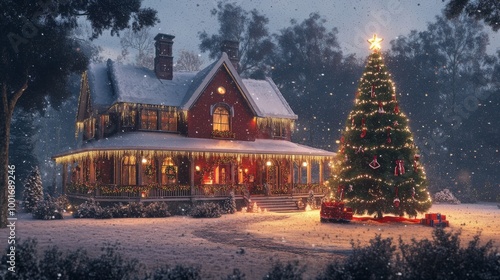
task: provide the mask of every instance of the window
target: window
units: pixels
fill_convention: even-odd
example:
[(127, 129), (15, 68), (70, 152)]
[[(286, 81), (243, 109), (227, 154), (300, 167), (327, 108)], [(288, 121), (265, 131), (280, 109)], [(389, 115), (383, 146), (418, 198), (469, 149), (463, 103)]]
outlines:
[(214, 110), (213, 115), (213, 130), (216, 131), (230, 131), (230, 116), (229, 112), (225, 107), (219, 106)]
[(122, 167), (122, 179), (121, 181), (122, 185), (136, 185), (137, 183), (136, 158), (135, 156), (126, 156), (123, 158)]
[(89, 119), (84, 120), (84, 140), (89, 140), (94, 138), (95, 134), (95, 121), (93, 118), (89, 118)]
[(156, 162), (154, 158), (148, 158), (142, 158), (141, 162), (142, 164), (142, 169), (143, 173), (142, 180), (142, 185), (146, 185), (154, 183), (158, 182), (157, 181), (157, 168)]
[(282, 122), (273, 122), (272, 129), (273, 127), (273, 137), (278, 138), (285, 138), (286, 134), (285, 124)]
[(177, 131), (177, 122), (176, 113), (172, 111), (160, 111), (160, 117), (161, 125), (160, 127), (162, 131)]
[(161, 184), (164, 185), (169, 184), (176, 183), (177, 179), (177, 171), (178, 169), (171, 157), (167, 157), (162, 161), (161, 174)]
[(125, 105), (123, 111), (122, 119), (123, 121), (123, 127), (135, 127), (136, 120), (136, 116), (137, 112), (134, 108), (128, 107), (130, 106)]
[(141, 109), (141, 129), (150, 130), (156, 130), (158, 129), (157, 125), (158, 119), (158, 115), (156, 110), (143, 109), (142, 111)]

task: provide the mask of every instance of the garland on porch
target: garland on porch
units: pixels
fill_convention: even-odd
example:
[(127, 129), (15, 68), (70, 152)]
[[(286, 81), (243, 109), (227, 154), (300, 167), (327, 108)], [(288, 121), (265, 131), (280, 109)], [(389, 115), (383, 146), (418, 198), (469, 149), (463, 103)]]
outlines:
[(231, 131), (223, 131), (215, 130), (210, 134), (215, 138), (228, 138), (232, 139), (235, 138), (235, 133)]

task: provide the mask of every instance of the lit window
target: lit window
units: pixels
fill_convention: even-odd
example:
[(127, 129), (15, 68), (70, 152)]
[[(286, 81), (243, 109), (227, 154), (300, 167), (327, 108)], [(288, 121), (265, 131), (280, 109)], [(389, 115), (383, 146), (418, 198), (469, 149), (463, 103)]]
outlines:
[(135, 127), (136, 120), (136, 116), (137, 112), (134, 108), (125, 105), (123, 111), (122, 119), (123, 121), (123, 127)]
[(173, 158), (168, 157), (163, 159), (161, 170), (162, 179), (161, 177), (162, 182), (161, 182), (163, 185), (175, 183), (177, 179), (177, 167), (172, 159)]
[(174, 112), (166, 111), (162, 111), (160, 112), (161, 130), (164, 131), (177, 131), (177, 122), (176, 113)]
[(157, 130), (157, 123), (158, 117), (157, 113), (159, 113), (155, 110), (152, 110), (144, 109), (142, 110), (141, 111), (141, 129), (150, 130)]
[(286, 136), (286, 132), (285, 125), (283, 122), (273, 122), (273, 137), (279, 138), (283, 138)]
[(143, 158), (141, 162), (142, 162), (142, 168), (144, 176), (142, 178), (142, 185), (145, 185), (158, 182), (157, 181), (157, 177), (156, 166), (157, 166), (154, 158)]
[(230, 116), (229, 112), (225, 107), (219, 106), (214, 110), (213, 117), (213, 130), (216, 131), (230, 131)]
[(136, 157), (134, 156), (126, 156), (123, 158), (122, 167), (122, 175), (121, 173), (122, 178), (121, 183), (122, 181), (122, 185), (135, 185), (137, 184)]

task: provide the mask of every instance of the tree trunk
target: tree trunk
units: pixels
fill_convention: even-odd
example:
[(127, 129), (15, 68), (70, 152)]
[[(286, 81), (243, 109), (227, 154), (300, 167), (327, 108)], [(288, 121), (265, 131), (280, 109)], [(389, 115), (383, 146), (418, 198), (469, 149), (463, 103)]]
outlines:
[(377, 214), (376, 219), (382, 219), (383, 218), (383, 214), (381, 210), (377, 210)]
[(7, 214), (8, 206), (7, 208), (8, 194), (8, 156), (10, 136), (10, 126), (12, 115), (7, 104), (4, 104), (7, 98), (1, 98), (0, 103), (0, 206), (0, 228), (3, 228), (7, 226)]
[(7, 87), (5, 81), (2, 82), (2, 90), (0, 100), (0, 228), (4, 228), (7, 226), (8, 196), (8, 177), (9, 179), (8, 157), (10, 138), (10, 127), (14, 109), (18, 99), (28, 87), (28, 81), (26, 80), (22, 87), (9, 97)]

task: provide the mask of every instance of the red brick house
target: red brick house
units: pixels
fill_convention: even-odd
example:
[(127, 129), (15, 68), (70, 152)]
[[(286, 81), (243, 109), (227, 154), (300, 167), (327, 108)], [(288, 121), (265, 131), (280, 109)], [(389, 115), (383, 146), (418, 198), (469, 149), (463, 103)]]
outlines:
[(242, 79), (237, 71), (238, 43), (224, 42), (221, 57), (199, 72), (173, 72), (172, 48), (174, 35), (158, 34), (155, 38), (156, 53), (154, 70), (115, 63), (110, 60), (104, 64), (93, 64), (82, 76), (76, 124), (81, 143), (77, 149), (54, 156), (54, 160), (63, 166), (63, 190), (70, 197), (93, 197), (99, 200), (178, 200), (208, 197), (226, 197), (231, 190), (240, 195), (248, 190), (251, 194), (274, 195), (304, 195), (312, 188), (318, 192), (322, 191), (324, 178), (328, 173), (328, 167), (334, 153), (290, 142), (294, 123), (297, 118), (271, 79), (260, 80)]

